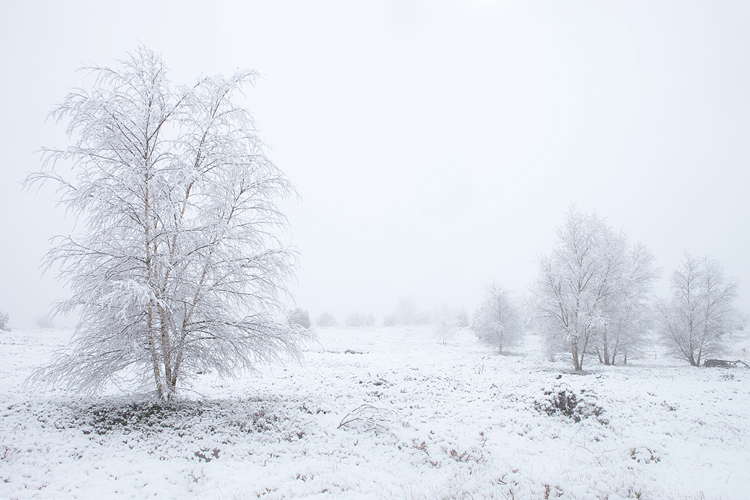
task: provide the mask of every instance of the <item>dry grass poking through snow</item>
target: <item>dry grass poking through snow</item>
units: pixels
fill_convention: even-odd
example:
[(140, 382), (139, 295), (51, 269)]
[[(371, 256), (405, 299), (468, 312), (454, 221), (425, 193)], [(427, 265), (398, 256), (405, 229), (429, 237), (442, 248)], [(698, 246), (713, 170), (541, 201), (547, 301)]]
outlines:
[(742, 499), (750, 492), (750, 369), (695, 369), (676, 362), (652, 359), (627, 367), (599, 367), (589, 358), (585, 375), (572, 374), (566, 363), (547, 363), (538, 353), (533, 335), (515, 354), (500, 356), (477, 344), (468, 331), (444, 346), (434, 339), (431, 328), (321, 329), (319, 343), (308, 350), (305, 366), (265, 367), (261, 372), (225, 382), (206, 373), (189, 400), (166, 406), (113, 393), (96, 400), (83, 401), (61, 394), (30, 395), (19, 385), (30, 371), (68, 338), (68, 332), (29, 331), (3, 333), (0, 337), (0, 498), (81, 498), (134, 497), (224, 499), (336, 498), (401, 499), (615, 499), (619, 498)]

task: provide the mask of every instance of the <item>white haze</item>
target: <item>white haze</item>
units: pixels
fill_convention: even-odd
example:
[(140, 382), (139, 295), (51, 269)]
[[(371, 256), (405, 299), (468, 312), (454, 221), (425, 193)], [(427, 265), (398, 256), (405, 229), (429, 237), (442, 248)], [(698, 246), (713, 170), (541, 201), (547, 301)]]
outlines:
[(749, 134), (750, 130), (750, 4), (743, 2), (638, 1), (366, 2), (91, 2), (4, 2), (0, 24), (2, 182), (0, 186), (0, 311), (10, 312), (12, 326), (30, 326), (52, 300), (65, 296), (52, 272), (40, 279), (39, 263), (52, 235), (71, 231), (72, 224), (54, 204), (52, 191), (23, 193), (19, 182), (39, 165), (38, 148), (66, 144), (63, 127), (45, 120), (46, 114), (85, 76), (74, 70), (87, 63), (107, 65), (141, 43), (163, 54), (175, 81), (190, 83), (202, 74), (228, 73), (235, 68), (255, 69), (265, 76), (247, 94), (247, 103), (277, 165), (289, 175), (303, 199), (286, 207), (300, 259), (298, 282), (292, 285), (298, 304), (314, 316), (328, 310), (340, 317), (352, 311), (381, 315), (392, 310), (400, 297), (412, 297), (421, 309), (442, 305), (474, 309), (489, 279), (522, 293), (536, 274), (539, 255), (549, 252), (569, 204), (597, 213), (651, 249), (663, 270), (660, 292), (665, 293), (668, 275), (686, 251), (715, 258), (740, 282), (740, 307), (750, 311), (750, 261), (745, 257), (750, 214)]

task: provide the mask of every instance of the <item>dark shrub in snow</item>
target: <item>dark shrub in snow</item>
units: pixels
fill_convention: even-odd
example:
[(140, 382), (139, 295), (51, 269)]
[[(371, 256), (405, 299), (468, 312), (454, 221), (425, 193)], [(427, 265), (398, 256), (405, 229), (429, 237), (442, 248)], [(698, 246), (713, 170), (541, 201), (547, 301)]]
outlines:
[(578, 423), (582, 420), (591, 416), (595, 416), (599, 422), (606, 425), (608, 421), (602, 417), (604, 410), (600, 406), (586, 401), (582, 398), (576, 395), (572, 390), (563, 388), (555, 391), (544, 390), (544, 398), (534, 402), (534, 408), (541, 413), (545, 413), (549, 416), (558, 415), (562, 415)]

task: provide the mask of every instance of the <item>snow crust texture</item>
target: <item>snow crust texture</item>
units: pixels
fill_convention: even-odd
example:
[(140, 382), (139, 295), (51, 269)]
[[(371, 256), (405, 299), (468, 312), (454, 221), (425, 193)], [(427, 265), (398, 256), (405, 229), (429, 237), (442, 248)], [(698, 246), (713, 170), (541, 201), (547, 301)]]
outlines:
[(269, 366), (234, 380), (221, 380), (211, 373), (203, 374), (190, 397), (169, 405), (132, 397), (114, 387), (100, 398), (83, 400), (63, 393), (29, 394), (22, 384), (27, 375), (70, 338), (69, 331), (4, 331), (0, 341), (0, 498), (113, 498), (280, 499), (284, 498), (409, 499), (742, 499), (750, 495), (750, 369), (701, 369), (654, 357), (626, 367), (600, 367), (592, 363), (583, 375), (570, 372), (567, 361), (549, 362), (540, 355), (533, 335), (507, 355), (497, 355), (464, 330), (445, 345), (436, 341), (431, 327), (395, 327), (364, 329), (320, 329), (318, 343), (307, 349), (305, 365)]

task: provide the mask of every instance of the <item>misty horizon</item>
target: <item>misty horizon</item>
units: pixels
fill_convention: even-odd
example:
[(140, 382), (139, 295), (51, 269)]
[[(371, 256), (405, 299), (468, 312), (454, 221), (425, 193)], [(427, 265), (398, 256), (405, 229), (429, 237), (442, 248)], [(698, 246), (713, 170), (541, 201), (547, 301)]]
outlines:
[[(55, 203), (52, 189), (22, 191), (21, 180), (40, 167), (39, 148), (68, 145), (62, 126), (44, 118), (83, 79), (77, 69), (86, 64), (112, 65), (141, 43), (164, 55), (176, 82), (189, 83), (200, 77), (240, 68), (257, 70), (262, 76), (245, 97), (269, 156), (294, 184), (301, 197), (281, 205), (291, 224), (290, 242), (299, 254), (298, 278), (288, 284), (298, 306), (315, 316), (330, 311), (340, 320), (354, 312), (376, 315), (379, 323), (404, 298), (426, 311), (445, 306), (473, 312), (490, 280), (523, 295), (537, 274), (539, 257), (550, 252), (569, 205), (598, 215), (651, 249), (661, 270), (656, 294), (667, 295), (670, 274), (685, 253), (717, 259), (740, 284), (738, 307), (750, 311), (750, 265), (743, 255), (750, 212), (747, 133), (749, 129), (748, 66), (742, 61), (748, 44), (747, 5), (734, 1), (711, 6), (673, 2), (562, 6), (542, 1), (543, 10), (519, 2), (412, 2), (311, 5), (288, 3), (232, 5), (184, 10), (184, 23), (159, 23), (169, 17), (169, 4), (155, 4), (151, 18), (139, 23), (137, 3), (127, 8), (83, 2), (74, 6), (29, 4), (6, 5), (3, 64), (10, 76), (3, 80), (5, 180), (0, 186), (0, 232), (4, 235), (0, 274), (0, 311), (9, 312), (12, 326), (29, 327), (66, 293), (50, 270), (42, 279), (39, 267), (53, 235), (70, 233), (73, 223)], [(199, 22), (212, 28), (196, 38), (189, 26)]]

